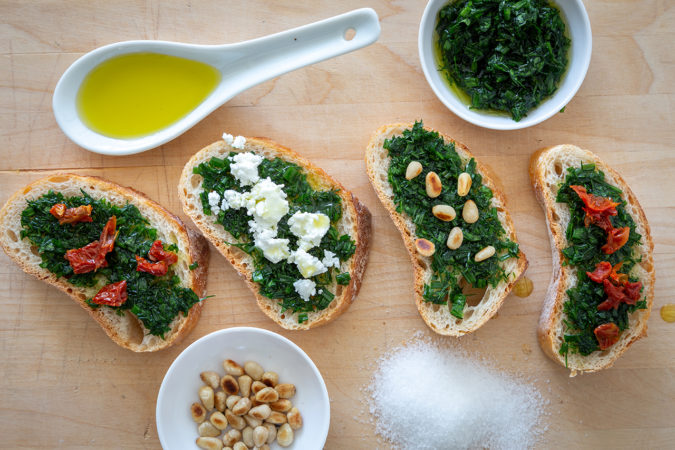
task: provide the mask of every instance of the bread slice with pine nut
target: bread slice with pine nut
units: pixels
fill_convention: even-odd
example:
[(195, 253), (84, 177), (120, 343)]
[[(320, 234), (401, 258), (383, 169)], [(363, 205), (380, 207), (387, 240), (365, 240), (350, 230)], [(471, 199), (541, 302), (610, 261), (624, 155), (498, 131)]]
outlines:
[[(518, 248), (514, 226), (506, 208), (505, 197), (493, 180), (485, 166), (476, 161), (466, 147), (450, 138), (423, 127), (420, 123), (398, 123), (384, 126), (377, 130), (370, 140), (365, 154), (368, 176), (379, 198), (402, 235), (414, 268), (414, 298), (420, 314), (428, 326), (438, 334), (458, 336), (474, 331), (487, 322), (497, 311), (527, 266), (525, 255)], [(472, 279), (476, 273), (490, 273), (490, 280)], [(492, 236), (486, 235), (488, 229), (494, 231)], [(461, 257), (465, 262), (460, 266), (457, 262)], [(425, 160), (431, 166), (425, 168)], [(392, 156), (395, 147), (397, 154)]]
[[(543, 149), (531, 156), (530, 175), (532, 186), (545, 214), (552, 249), (553, 271), (542, 309), (538, 329), (538, 337), (541, 348), (551, 359), (568, 368), (571, 376), (586, 372), (593, 372), (610, 367), (633, 343), (647, 334), (647, 323), (654, 297), (654, 284), (653, 243), (647, 219), (636, 197), (621, 176), (593, 153), (573, 145), (566, 144)], [(572, 214), (569, 204), (557, 201), (557, 197), (569, 173), (568, 169), (582, 168), (584, 164), (602, 172), (605, 182), (621, 190), (620, 196), (623, 205), (616, 204), (616, 208), (624, 208), (634, 222), (634, 231), (642, 237), (633, 246), (631, 251), (636, 262), (627, 274), (642, 283), (641, 297), (645, 302), (645, 308), (637, 309), (627, 316), (627, 328), (622, 331), (617, 341), (604, 350), (598, 350), (586, 355), (570, 352), (563, 356), (560, 348), (566, 343), (566, 334), (572, 334), (565, 324), (568, 319), (565, 312), (565, 304), (569, 299), (568, 291), (582, 284), (577, 266), (569, 261), (563, 251), (572, 247), (569, 226)], [(609, 261), (613, 254), (602, 257)], [(590, 302), (591, 298), (585, 297), (584, 302)], [(591, 278), (584, 274), (584, 280)], [(590, 314), (587, 310), (584, 317)], [(597, 247), (605, 243), (599, 242)]]

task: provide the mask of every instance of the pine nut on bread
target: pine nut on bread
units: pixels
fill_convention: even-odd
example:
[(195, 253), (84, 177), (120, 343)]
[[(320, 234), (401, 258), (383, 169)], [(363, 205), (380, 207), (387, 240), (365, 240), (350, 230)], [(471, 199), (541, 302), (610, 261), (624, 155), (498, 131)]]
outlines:
[[(6, 253), (26, 272), (52, 285), (67, 294), (91, 316), (114, 342), (123, 347), (138, 352), (159, 351), (178, 342), (189, 333), (198, 321), (202, 307), (201, 302), (194, 303), (186, 317), (180, 312), (169, 325), (170, 330), (164, 334), (164, 338), (150, 334), (137, 317), (128, 311), (121, 315), (111, 308), (104, 306), (94, 309), (87, 304), (86, 300), (94, 296), (99, 287), (79, 287), (71, 284), (62, 277), (58, 277), (48, 270), (40, 267), (41, 257), (27, 238), (21, 239), (21, 216), (29, 200), (38, 198), (52, 190), (67, 197), (80, 196), (82, 189), (94, 199), (105, 199), (116, 206), (134, 205), (149, 222), (149, 226), (157, 230), (157, 238), (166, 243), (176, 243), (179, 248), (178, 262), (173, 265), (174, 271), (180, 278), (180, 285), (191, 289), (201, 298), (205, 293), (209, 249), (206, 240), (200, 235), (185, 227), (180, 219), (138, 191), (95, 177), (70, 174), (56, 174), (35, 181), (14, 194), (0, 211), (0, 244)], [(193, 271), (188, 267), (193, 264)]]
[[(266, 138), (246, 137), (243, 145), (238, 144), (239, 138), (232, 143), (232, 139), (218, 141), (197, 152), (187, 163), (183, 169), (178, 188), (184, 211), (218, 250), (235, 268), (254, 294), (259, 308), (269, 317), (283, 328), (295, 330), (305, 330), (328, 323), (343, 313), (355, 299), (358, 293), (365, 270), (371, 234), (371, 215), (367, 208), (349, 191), (324, 171), (293, 151)], [(335, 190), (340, 198), (342, 207), (342, 216), (337, 222), (337, 229), (340, 234), (348, 234), (355, 244), (355, 252), (350, 258), (340, 263), (339, 272), (349, 272), (351, 279), (347, 285), (337, 285), (335, 281), (326, 287), (335, 296), (325, 309), (309, 311), (305, 321), (299, 322), (299, 313), (294, 313), (289, 309), (284, 311), (279, 299), (268, 298), (261, 294), (260, 285), (252, 279), (255, 268), (255, 261), (249, 254), (232, 245), (227, 245), (238, 241), (217, 221), (214, 214), (208, 215), (204, 212), (200, 197), (203, 190), (204, 178), (192, 170), (215, 157), (226, 158), (231, 152), (240, 153), (252, 153), (268, 160), (279, 158), (299, 166), (313, 189), (322, 191)]]
[[(633, 343), (647, 334), (647, 320), (650, 314), (654, 293), (654, 283), (653, 242), (646, 217), (635, 195), (620, 175), (593, 153), (573, 145), (566, 144), (542, 149), (532, 156), (530, 164), (530, 179), (537, 198), (544, 211), (552, 249), (553, 271), (542, 309), (538, 329), (538, 337), (541, 348), (551, 359), (568, 368), (571, 376), (586, 372), (593, 372), (610, 367)], [(622, 197), (626, 204), (625, 209), (635, 223), (635, 230), (643, 237), (634, 249), (641, 259), (632, 269), (630, 275), (639, 279), (643, 286), (642, 294), (646, 299), (647, 308), (634, 311), (629, 317), (629, 325), (615, 344), (603, 351), (596, 351), (586, 356), (576, 353), (569, 353), (566, 359), (560, 352), (565, 332), (564, 322), (565, 318), (564, 305), (568, 298), (567, 290), (577, 285), (578, 278), (576, 267), (571, 265), (563, 265), (564, 257), (562, 250), (570, 246), (565, 232), (570, 221), (570, 210), (567, 203), (557, 203), (556, 198), (560, 185), (564, 182), (568, 168), (592, 163), (604, 174), (606, 182), (622, 190)]]
[[(416, 226), (411, 217), (404, 212), (398, 213), (394, 201), (394, 190), (389, 182), (388, 175), (391, 159), (387, 150), (383, 147), (386, 140), (402, 135), (404, 131), (414, 128), (412, 123), (399, 123), (383, 126), (374, 133), (367, 147), (365, 157), (368, 175), (378, 197), (389, 213), (402, 236), (414, 267), (414, 298), (421, 317), (432, 330), (443, 335), (461, 336), (477, 329), (489, 320), (497, 311), (527, 266), (525, 255), (519, 250), (517, 257), (512, 257), (498, 264), (509, 277), (494, 286), (488, 285), (482, 298), (476, 306), (466, 305), (464, 317), (460, 319), (452, 315), (447, 305), (440, 305), (424, 301), (423, 293), (425, 285), (432, 279), (431, 258), (420, 255), (415, 246), (416, 236)], [(490, 188), (494, 194), (489, 205), (497, 209), (497, 216), (505, 232), (505, 236), (513, 242), (517, 243), (514, 226), (507, 210), (504, 195), (492, 179), (486, 167), (476, 161), (476, 172), (482, 176), (482, 184)], [(465, 146), (440, 133), (446, 144), (454, 142), (456, 151), (464, 167), (473, 156)], [(443, 251), (454, 251), (462, 244), (457, 235), (446, 246), (445, 238), (442, 244)], [(471, 187), (465, 175), (461, 175), (462, 194)], [(446, 180), (452, 183), (442, 188), (456, 192), (459, 180)], [(447, 221), (446, 237), (457, 226)], [(460, 198), (456, 207), (460, 207), (464, 202), (465, 197)], [(454, 235), (460, 234), (455, 230)], [(430, 208), (429, 215), (433, 214)]]

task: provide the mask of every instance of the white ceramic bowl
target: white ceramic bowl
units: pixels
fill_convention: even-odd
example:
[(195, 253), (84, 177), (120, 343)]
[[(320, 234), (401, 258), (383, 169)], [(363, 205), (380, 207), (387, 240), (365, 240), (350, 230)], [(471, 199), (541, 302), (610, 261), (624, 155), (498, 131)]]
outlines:
[(518, 123), (509, 116), (493, 114), (471, 109), (456, 96), (450, 89), (443, 73), (439, 71), (434, 53), (434, 46), (437, 38), (435, 28), (439, 10), (451, 0), (429, 0), (421, 20), (418, 38), (418, 47), (422, 69), (429, 84), (436, 95), (451, 111), (466, 121), (485, 128), (500, 130), (509, 130), (525, 128), (539, 123), (549, 118), (561, 110), (574, 96), (583, 82), (590, 62), (592, 46), (592, 38), (589, 18), (581, 0), (559, 0), (554, 2), (563, 14), (571, 44), (568, 69), (555, 93), (529, 112)]
[[(199, 376), (202, 371), (213, 370), (225, 376), (222, 361), (230, 358), (242, 365), (245, 361), (252, 360), (261, 364), (263, 369), (278, 372), (280, 381), (296, 384), (296, 394), (291, 400), (303, 416), (303, 427), (295, 431), (294, 441), (290, 448), (307, 450), (322, 449), (328, 433), (330, 420), (330, 407), (327, 389), (318, 369), (302, 349), (281, 335), (262, 329), (246, 327), (238, 327), (216, 331), (199, 339), (184, 350), (175, 360), (167, 371), (159, 391), (156, 408), (156, 424), (161, 445), (165, 450), (180, 449), (198, 449), (195, 442), (198, 437), (197, 424), (191, 419), (190, 404), (199, 401), (197, 391), (203, 384)], [(282, 448), (275, 442), (271, 447), (277, 449)]]

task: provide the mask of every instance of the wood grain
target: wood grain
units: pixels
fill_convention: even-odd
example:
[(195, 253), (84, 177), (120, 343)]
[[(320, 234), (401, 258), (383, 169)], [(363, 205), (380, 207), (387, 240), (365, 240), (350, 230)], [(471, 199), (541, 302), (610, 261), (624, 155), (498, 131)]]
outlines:
[[(384, 351), (409, 339), (416, 330), (429, 334), (412, 301), (412, 271), (399, 236), (367, 181), (362, 154), (371, 133), (385, 123), (423, 118), (425, 123), (457, 138), (494, 169), (504, 187), (522, 247), (531, 263), (527, 275), (534, 281), (534, 293), (526, 299), (509, 297), (496, 318), (468, 337), (443, 341), (492, 360), (501, 369), (530, 376), (549, 403), (541, 448), (664, 448), (675, 443), (675, 326), (660, 319), (660, 306), (674, 302), (675, 149), (675, 69), (671, 50), (675, 34), (675, 5), (669, 0), (598, 0), (586, 3), (593, 30), (593, 57), (586, 81), (564, 112), (531, 129), (509, 132), (488, 131), (463, 122), (442, 106), (424, 80), (417, 55), (417, 32), (425, 1), (368, 2), (380, 16), (383, 35), (370, 47), (276, 78), (237, 96), (184, 135), (158, 149), (126, 157), (107, 157), (87, 152), (70, 142), (57, 127), (51, 109), (51, 94), (61, 74), (78, 56), (101, 45), (128, 39), (159, 39), (208, 44), (235, 42), (277, 32), (364, 6), (362, 2), (296, 1), (81, 1), (71, 2), (3, 0), (0, 9), (0, 202), (28, 182), (58, 170), (97, 175), (137, 188), (181, 216), (176, 187), (181, 167), (195, 151), (217, 139), (223, 132), (270, 137), (308, 157), (353, 191), (373, 212), (374, 241), (361, 293), (353, 306), (336, 322), (309, 332), (282, 332), (258, 310), (252, 296), (227, 262), (214, 250), (208, 284), (209, 298), (198, 326), (182, 344), (155, 354), (134, 354), (115, 346), (82, 310), (61, 294), (21, 272), (4, 254), (0, 254), (0, 437), (0, 447), (119, 448), (159, 448), (154, 419), (155, 400), (164, 372), (183, 348), (210, 331), (242, 324), (278, 331), (300, 345), (316, 363), (325, 378), (331, 398), (332, 421), (326, 449), (387, 447), (376, 440), (360, 388), (367, 384), (374, 362)], [(539, 147), (569, 142), (594, 151), (623, 175), (644, 206), (654, 234), (657, 278), (655, 302), (647, 339), (640, 341), (609, 371), (570, 379), (564, 370), (547, 359), (536, 345), (535, 327), (551, 271), (550, 249), (543, 217), (528, 184), (528, 157)]]

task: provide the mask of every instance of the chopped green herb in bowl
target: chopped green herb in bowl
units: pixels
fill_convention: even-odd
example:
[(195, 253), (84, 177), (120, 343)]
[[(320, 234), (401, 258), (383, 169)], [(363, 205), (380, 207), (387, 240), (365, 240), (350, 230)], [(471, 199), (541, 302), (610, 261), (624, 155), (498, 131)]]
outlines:
[(463, 90), (470, 98), (471, 108), (505, 111), (516, 121), (520, 121), (532, 109), (557, 90), (558, 85), (568, 65), (568, 52), (570, 41), (566, 34), (566, 27), (559, 10), (544, 0), (460, 0), (448, 4), (439, 11), (436, 32), (439, 38), (436, 43), (440, 56), (440, 64), (449, 82)]
[(422, 67), (428, 82), (441, 101), (450, 109), (464, 119), (477, 125), (494, 129), (518, 129), (536, 124), (558, 113), (571, 100), (583, 81), (590, 61), (591, 47), (591, 33), (589, 21), (581, 0), (573, 0), (559, 3), (540, 0), (431, 0), (427, 6), (420, 25), (419, 48)]

